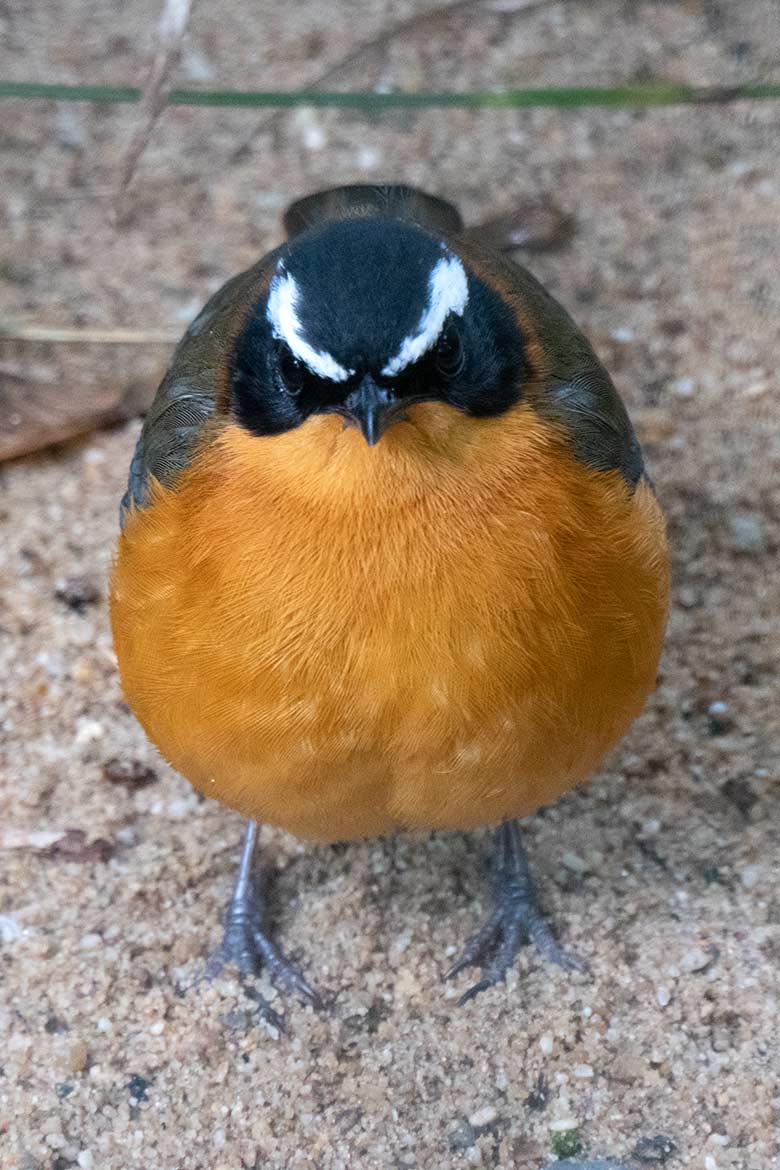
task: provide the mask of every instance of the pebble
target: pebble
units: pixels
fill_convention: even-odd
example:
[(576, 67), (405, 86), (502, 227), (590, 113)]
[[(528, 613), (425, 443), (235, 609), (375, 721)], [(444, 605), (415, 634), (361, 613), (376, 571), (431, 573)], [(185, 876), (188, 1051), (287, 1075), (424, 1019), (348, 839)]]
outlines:
[(81, 1150), (77, 1156), (77, 1163), (81, 1170), (93, 1170), (94, 1164), (93, 1156), (89, 1150)]
[(659, 1006), (664, 1007), (670, 1003), (671, 999), (671, 993), (668, 985), (662, 984), (656, 988), (656, 998)]
[(695, 608), (701, 604), (701, 597), (700, 593), (696, 588), (688, 586), (683, 586), (678, 591), (678, 600), (680, 605), (686, 609), (691, 609)]
[(66, 1055), (65, 1065), (68, 1071), (73, 1073), (82, 1072), (86, 1066), (88, 1054), (88, 1049), (84, 1042), (79, 1040), (71, 1044)]
[(71, 678), (76, 682), (86, 683), (92, 680), (93, 674), (93, 670), (90, 661), (82, 658), (77, 660), (74, 664), (71, 670)]
[(492, 1106), (485, 1106), (472, 1114), (469, 1118), (469, 1124), (476, 1130), (483, 1129), (493, 1124), (498, 1118), (498, 1111)]
[(8, 915), (0, 915), (0, 942), (4, 944), (10, 943), (19, 939), (22, 937), (22, 931), (16, 919)]
[(740, 874), (740, 880), (743, 887), (748, 890), (754, 889), (761, 882), (761, 872), (758, 866), (751, 865), (744, 868)]
[(55, 596), (69, 608), (77, 612), (82, 612), (86, 606), (95, 604), (100, 601), (101, 595), (100, 589), (92, 579), (86, 576), (76, 576), (57, 581), (55, 588)]
[(727, 528), (730, 546), (736, 551), (747, 553), (760, 553), (766, 550), (766, 541), (763, 520), (759, 513), (752, 512), (731, 514), (727, 519)]
[(693, 396), (696, 390), (696, 385), (693, 379), (689, 377), (683, 377), (670, 382), (670, 389), (676, 396), (686, 398)]
[(93, 933), (89, 933), (81, 937), (79, 945), (81, 950), (91, 950), (95, 949), (101, 945), (103, 940), (99, 934)]
[(465, 1151), (472, 1147), (477, 1136), (470, 1122), (463, 1120), (448, 1134), (448, 1142), (451, 1149), (458, 1151)]
[(591, 1079), (594, 1075), (594, 1071), (591, 1065), (586, 1064), (576, 1065), (573, 1071), (574, 1078), (585, 1079)]
[(579, 1128), (579, 1122), (574, 1117), (562, 1117), (551, 1122), (549, 1127), (552, 1132), (566, 1132), (575, 1130)]
[(554, 1042), (552, 1034), (548, 1032), (541, 1035), (539, 1039), (539, 1046), (542, 1052), (546, 1055), (552, 1054), (554, 1046)]
[(105, 729), (102, 723), (96, 720), (85, 717), (78, 719), (75, 741), (77, 746), (82, 746), (96, 741), (102, 739), (105, 735)]
[(683, 970), (689, 973), (700, 971), (711, 962), (712, 957), (699, 947), (690, 949), (682, 958), (681, 964)]
[(653, 1137), (642, 1137), (633, 1150), (633, 1157), (642, 1164), (657, 1165), (663, 1165), (676, 1154), (676, 1146), (671, 1140), (663, 1135), (657, 1135)]
[(561, 860), (564, 866), (571, 871), (580, 874), (584, 874), (588, 870), (588, 865), (585, 859), (573, 852), (567, 851), (562, 855)]
[(158, 777), (154, 770), (135, 759), (122, 759), (115, 756), (105, 762), (102, 771), (103, 777), (108, 783), (124, 786), (132, 790), (141, 789), (157, 781)]

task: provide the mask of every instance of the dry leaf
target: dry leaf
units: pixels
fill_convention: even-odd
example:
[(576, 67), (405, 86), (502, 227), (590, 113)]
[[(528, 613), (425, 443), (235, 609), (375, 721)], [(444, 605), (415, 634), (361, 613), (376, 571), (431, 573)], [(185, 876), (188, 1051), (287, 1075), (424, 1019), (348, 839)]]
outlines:
[(0, 461), (16, 458), (89, 433), (100, 428), (126, 421), (142, 411), (151, 399), (151, 388), (140, 391), (137, 386), (125, 387), (111, 386), (78, 388), (68, 387), (66, 393), (60, 384), (0, 375)]
[(576, 230), (576, 221), (573, 215), (562, 210), (550, 198), (536, 198), (524, 201), (508, 212), (504, 212), (481, 223), (467, 228), (466, 233), (468, 238), (484, 246), (500, 251), (524, 250), (528, 252), (550, 252), (562, 250), (571, 242)]

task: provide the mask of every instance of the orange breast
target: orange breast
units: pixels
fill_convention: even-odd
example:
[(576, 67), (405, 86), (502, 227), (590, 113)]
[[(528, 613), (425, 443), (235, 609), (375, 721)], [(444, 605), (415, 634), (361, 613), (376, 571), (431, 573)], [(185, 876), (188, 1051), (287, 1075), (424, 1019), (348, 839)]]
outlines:
[(113, 578), (112, 621), (124, 692), (143, 726), (166, 758), (200, 790), (251, 816), (311, 838), (336, 839), (383, 833), (397, 827), (468, 827), (530, 812), (586, 777), (630, 723), (653, 686), (665, 621), (668, 581), (663, 519), (650, 489), (642, 482), (632, 497), (618, 474), (591, 472), (569, 455), (564, 439), (522, 405), (500, 419), (468, 420), (448, 408), (424, 404), (372, 449), (334, 417), (313, 419), (292, 433), (261, 440), (231, 425), (192, 464), (173, 492), (156, 485), (150, 506), (130, 516), (120, 541)]

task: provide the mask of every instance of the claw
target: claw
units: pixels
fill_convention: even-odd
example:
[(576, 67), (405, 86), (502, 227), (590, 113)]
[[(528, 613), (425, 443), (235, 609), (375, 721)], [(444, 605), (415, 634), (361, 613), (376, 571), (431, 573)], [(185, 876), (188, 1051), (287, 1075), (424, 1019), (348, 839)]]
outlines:
[(566, 970), (587, 972), (589, 967), (578, 958), (570, 954), (557, 942), (539, 907), (535, 888), (516, 822), (504, 822), (497, 831), (493, 884), (494, 908), (484, 925), (467, 942), (462, 954), (446, 973), (445, 979), (450, 979), (469, 966), (476, 965), (488, 951), (494, 950), (493, 960), (484, 968), (483, 977), (464, 993), (458, 1001), (458, 1006), (464, 1005), (482, 992), (504, 980), (524, 941), (532, 942), (545, 958)]
[(271, 1006), (260, 992), (246, 984), (246, 977), (257, 975), (265, 967), (274, 982), (299, 995), (317, 1009), (324, 1007), (321, 998), (275, 944), (264, 930), (264, 905), (262, 896), (252, 871), (257, 835), (257, 823), (251, 822), (247, 828), (235, 887), (227, 912), (222, 943), (208, 961), (203, 977), (211, 981), (226, 965), (234, 965), (238, 968), (244, 993), (259, 1006), (261, 1017), (282, 1032), (286, 1031), (284, 1020)]

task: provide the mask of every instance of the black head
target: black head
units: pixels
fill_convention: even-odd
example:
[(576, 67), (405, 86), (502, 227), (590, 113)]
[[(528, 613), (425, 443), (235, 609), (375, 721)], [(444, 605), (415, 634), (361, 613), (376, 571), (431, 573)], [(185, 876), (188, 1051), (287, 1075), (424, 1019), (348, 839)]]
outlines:
[(524, 344), (512, 312), (495, 290), (474, 275), (442, 241), (413, 223), (381, 217), (349, 219), (330, 223), (297, 237), (282, 250), (267, 292), (252, 309), (236, 342), (231, 373), (232, 403), (239, 421), (255, 435), (269, 435), (292, 429), (314, 413), (338, 413), (359, 427), (370, 445), (415, 402), (438, 399), (474, 416), (498, 415), (519, 400), (523, 378)]

